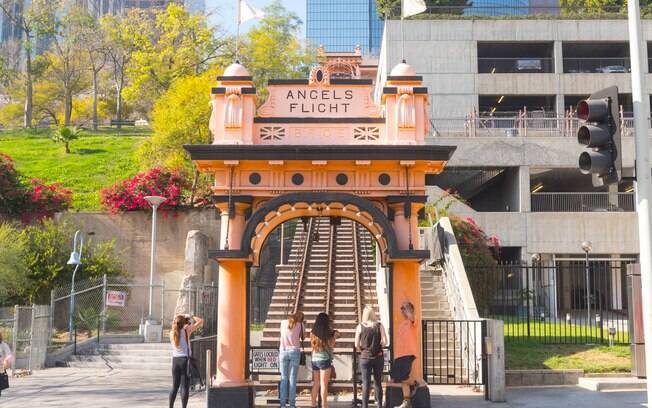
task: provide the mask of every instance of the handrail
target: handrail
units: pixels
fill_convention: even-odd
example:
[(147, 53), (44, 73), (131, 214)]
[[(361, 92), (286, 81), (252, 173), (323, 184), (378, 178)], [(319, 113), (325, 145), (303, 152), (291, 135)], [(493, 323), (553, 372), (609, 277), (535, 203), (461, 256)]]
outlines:
[(293, 309), (293, 313), (296, 313), (298, 310), (301, 294), (305, 272), (307, 260), (307, 256), (310, 245), (310, 241), (312, 237), (312, 233), (314, 226), (313, 222), (313, 218), (310, 218), (307, 230), (307, 236), (304, 241), (304, 245), (301, 262), (301, 266), (299, 276), (299, 281), (297, 287), (295, 296), (295, 300)]
[(328, 247), (327, 270), (326, 287), (325, 310), (326, 314), (330, 316), (330, 305), (332, 280), (333, 258), (333, 247), (335, 244), (334, 236), (335, 234), (335, 225), (331, 225), (330, 228)]
[(352, 227), (353, 233), (353, 248), (354, 270), (356, 290), (356, 307), (358, 318), (358, 323), (362, 322), (361, 294), (360, 279), (360, 261), (358, 255), (358, 236), (357, 224), (354, 220)]

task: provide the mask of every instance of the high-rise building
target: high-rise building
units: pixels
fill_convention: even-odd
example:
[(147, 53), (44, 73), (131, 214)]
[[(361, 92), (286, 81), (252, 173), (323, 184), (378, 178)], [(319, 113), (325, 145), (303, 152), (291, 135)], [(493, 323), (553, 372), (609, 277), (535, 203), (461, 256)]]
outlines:
[(360, 45), (363, 55), (379, 55), (383, 28), (383, 21), (379, 18), (376, 8), (375, 0), (307, 0), (306, 35), (308, 41), (314, 46), (323, 46), (326, 52), (350, 52)]
[(25, 0), (13, 0), (5, 2), (6, 9), (13, 15), (7, 16), (4, 12), (0, 11), (0, 44), (2, 44), (12, 40), (19, 40), (22, 36), (22, 32), (16, 24), (16, 19), (21, 16), (25, 5)]

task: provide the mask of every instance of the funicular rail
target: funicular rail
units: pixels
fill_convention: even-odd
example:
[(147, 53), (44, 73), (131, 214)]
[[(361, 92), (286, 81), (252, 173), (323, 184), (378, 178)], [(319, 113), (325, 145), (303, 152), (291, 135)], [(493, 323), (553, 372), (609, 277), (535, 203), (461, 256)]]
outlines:
[(303, 288), (306, 268), (310, 246), (310, 243), (314, 227), (314, 220), (311, 218), (308, 222), (307, 232), (306, 238), (304, 244), (301, 256), (298, 282), (294, 296), (295, 294), (294, 304), (292, 309), (294, 314), (298, 311), (301, 299), (301, 295)]

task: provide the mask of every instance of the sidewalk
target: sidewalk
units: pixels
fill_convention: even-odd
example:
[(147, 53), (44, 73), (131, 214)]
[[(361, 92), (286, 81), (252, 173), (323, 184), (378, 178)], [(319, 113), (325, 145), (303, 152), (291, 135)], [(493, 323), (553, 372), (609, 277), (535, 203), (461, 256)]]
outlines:
[[(0, 407), (47, 408), (67, 408), (73, 405), (91, 408), (157, 408), (166, 407), (171, 377), (158, 375), (154, 376), (149, 371), (61, 368), (54, 368), (35, 372), (32, 376), (10, 379), (11, 389), (4, 391), (0, 401)], [(642, 407), (646, 396), (645, 391), (613, 392), (596, 392), (577, 387), (523, 388), (509, 388), (507, 392), (507, 402), (503, 404), (493, 404), (484, 400), (484, 395), (467, 387), (451, 386), (431, 386), (432, 406), (436, 408), (489, 408), (627, 408)], [(201, 392), (191, 393), (189, 408), (205, 408), (205, 394)], [(350, 407), (350, 403), (334, 403), (331, 407)], [(180, 407), (180, 401), (175, 405)]]
[[(36, 371), (32, 376), (10, 379), (10, 389), (3, 391), (0, 401), (0, 407), (47, 408), (64, 408), (72, 405), (93, 408), (159, 408), (168, 406), (168, 395), (171, 384), (171, 376), (153, 376), (149, 371), (123, 370), (56, 368)], [(189, 408), (205, 408), (205, 394), (201, 392), (191, 393)], [(176, 404), (181, 407), (179, 395)]]
[(523, 407), (532, 408), (626, 408), (643, 407), (646, 396), (645, 391), (610, 392), (596, 392), (573, 386), (563, 387), (533, 387), (507, 388), (507, 402), (500, 404), (495, 404), (484, 400), (484, 394), (472, 391), (469, 387), (449, 386), (430, 386), (432, 407), (437, 408), (441, 407), (452, 408), (519, 408)]

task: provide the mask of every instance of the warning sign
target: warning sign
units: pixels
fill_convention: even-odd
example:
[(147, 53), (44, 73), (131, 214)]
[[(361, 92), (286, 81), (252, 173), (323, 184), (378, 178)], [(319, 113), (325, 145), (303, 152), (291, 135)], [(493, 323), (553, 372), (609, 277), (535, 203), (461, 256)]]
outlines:
[(279, 351), (276, 349), (253, 349), (252, 352), (252, 370), (278, 370), (279, 366)]
[(127, 293), (122, 291), (106, 291), (106, 306), (114, 306), (123, 307), (125, 306)]

